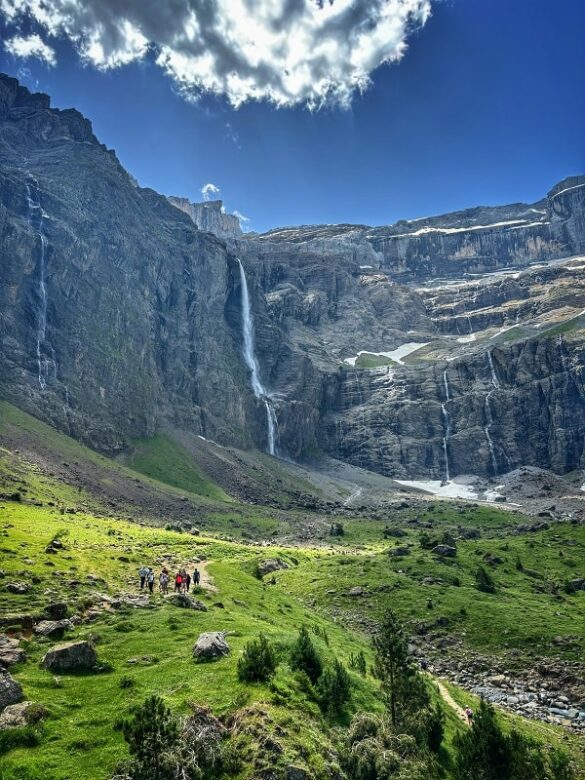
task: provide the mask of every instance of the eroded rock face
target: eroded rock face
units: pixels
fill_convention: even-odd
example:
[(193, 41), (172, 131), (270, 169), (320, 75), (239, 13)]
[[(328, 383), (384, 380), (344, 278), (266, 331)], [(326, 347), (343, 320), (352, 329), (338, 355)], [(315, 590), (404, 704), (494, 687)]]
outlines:
[(263, 577), (267, 574), (272, 573), (276, 571), (290, 568), (287, 562), (281, 559), (276, 558), (274, 559), (266, 559), (258, 562), (257, 566), (260, 577)]
[(168, 199), (172, 205), (189, 215), (192, 220), (199, 230), (212, 233), (220, 238), (237, 237), (242, 235), (239, 219), (233, 214), (226, 213), (221, 200), (208, 201), (196, 203), (191, 202), (186, 198), (171, 196)]
[(97, 663), (97, 655), (92, 645), (86, 641), (79, 641), (58, 645), (51, 648), (43, 658), (41, 662), (42, 666), (50, 671), (57, 673), (71, 673), (89, 671), (93, 670)]
[(200, 635), (193, 649), (193, 655), (196, 661), (213, 661), (222, 658), (230, 653), (230, 648), (225, 638), (225, 633), (221, 632), (207, 632)]

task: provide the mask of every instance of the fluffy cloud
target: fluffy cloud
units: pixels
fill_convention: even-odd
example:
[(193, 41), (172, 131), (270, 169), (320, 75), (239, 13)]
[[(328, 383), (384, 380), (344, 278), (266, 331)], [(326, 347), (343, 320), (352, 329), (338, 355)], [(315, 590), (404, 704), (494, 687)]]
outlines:
[(35, 34), (25, 37), (20, 35), (16, 35), (4, 42), (5, 49), (11, 54), (17, 57), (23, 58), (35, 57), (43, 61), (50, 66), (55, 65), (56, 61), (55, 51), (41, 39), (39, 35)]
[(212, 183), (206, 183), (201, 189), (200, 191), (203, 197), (204, 201), (208, 201), (211, 196), (219, 195), (221, 189), (216, 185)]
[(0, 10), (8, 21), (17, 24), (24, 18), (32, 19), (51, 36), (65, 36), (74, 42), (83, 60), (101, 69), (110, 69), (142, 58), (150, 51), (158, 65), (172, 78), (187, 97), (194, 98), (205, 92), (223, 94), (235, 107), (248, 100), (268, 100), (281, 107), (305, 103), (313, 108), (329, 101), (348, 104), (354, 91), (367, 88), (371, 72), (382, 64), (399, 60), (406, 50), (406, 39), (412, 29), (425, 23), (431, 11), (431, 0), (164, 0), (50, 0), (0, 0)]

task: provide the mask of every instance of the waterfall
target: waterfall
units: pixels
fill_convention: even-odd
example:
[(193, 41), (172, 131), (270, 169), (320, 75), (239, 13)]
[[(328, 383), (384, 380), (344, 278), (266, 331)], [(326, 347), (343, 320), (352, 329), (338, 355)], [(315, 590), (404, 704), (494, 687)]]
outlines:
[(489, 392), (485, 399), (484, 405), (486, 421), (484, 431), (490, 454), (494, 476), (498, 474), (498, 465), (490, 430), (493, 423), (493, 418), (490, 405), (490, 394)]
[(448, 379), (447, 369), (446, 368), (443, 372), (443, 384), (445, 392), (445, 401), (448, 402), (451, 400)]
[[(40, 204), (38, 181), (29, 174), (26, 184), (28, 209), (28, 220), (31, 227), (38, 235), (40, 239), (39, 273), (38, 286), (40, 305), (37, 316), (36, 352), (39, 384), (42, 390), (46, 388), (50, 367), (56, 370), (53, 348), (46, 341), (48, 299), (46, 277), (46, 253), (47, 241), (44, 231), (44, 219), (46, 215)], [(51, 354), (50, 358), (45, 355), (47, 351)]]
[(269, 393), (261, 383), (259, 365), (256, 357), (254, 343), (254, 330), (248, 286), (243, 265), (238, 257), (240, 274), (242, 305), (242, 323), (244, 347), (243, 353), (245, 361), (251, 373), (251, 383), (255, 397), (262, 400), (266, 410), (268, 442), (268, 451), (270, 455), (276, 455), (277, 417)]
[(488, 350), (487, 354), (491, 375), (492, 383), (495, 388), (499, 388), (500, 385), (496, 373), (494, 364), (491, 350)]
[(451, 431), (451, 421), (449, 413), (446, 408), (445, 403), (441, 404), (441, 408), (444, 426), (444, 434), (442, 442), (445, 461), (445, 481), (450, 482), (450, 469), (448, 449), (448, 444)]

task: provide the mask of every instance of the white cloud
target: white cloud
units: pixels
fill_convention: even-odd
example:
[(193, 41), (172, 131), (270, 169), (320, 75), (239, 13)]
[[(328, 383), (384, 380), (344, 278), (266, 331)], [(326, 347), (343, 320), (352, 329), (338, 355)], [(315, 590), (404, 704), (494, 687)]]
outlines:
[(239, 219), (240, 227), (244, 232), (249, 229), (250, 218), (247, 217), (237, 210), (235, 210), (231, 213)]
[(7, 51), (14, 56), (25, 59), (31, 57), (35, 57), (43, 61), (50, 66), (56, 65), (56, 55), (54, 50), (42, 40), (38, 34), (34, 34), (25, 37), (20, 35), (16, 35), (4, 42), (4, 46)]
[(200, 191), (203, 197), (204, 201), (208, 201), (211, 196), (215, 196), (220, 194), (220, 188), (216, 185), (212, 183), (206, 183), (201, 189)]
[(281, 107), (305, 103), (314, 108), (328, 102), (348, 104), (354, 92), (368, 87), (371, 72), (382, 64), (400, 60), (406, 49), (406, 40), (412, 29), (425, 23), (430, 14), (432, 0), (164, 0), (50, 0), (0, 0), (0, 10), (9, 22), (18, 24), (24, 18), (34, 21), (52, 36), (65, 36), (74, 42), (83, 60), (101, 69), (114, 68), (142, 58), (151, 50), (156, 62), (176, 83), (185, 96), (193, 99), (206, 92), (224, 95), (235, 107), (248, 100), (268, 100)]

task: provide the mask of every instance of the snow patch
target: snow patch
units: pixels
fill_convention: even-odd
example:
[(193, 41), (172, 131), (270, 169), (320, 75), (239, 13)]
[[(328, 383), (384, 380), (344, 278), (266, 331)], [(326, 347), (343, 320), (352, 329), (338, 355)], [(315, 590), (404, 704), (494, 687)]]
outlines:
[(422, 490), (437, 496), (456, 498), (462, 498), (474, 500), (478, 500), (478, 493), (469, 485), (461, 484), (451, 481), (445, 483), (438, 480), (393, 480), (404, 486)]
[(470, 334), (470, 335), (459, 337), (455, 340), (459, 343), (463, 344), (472, 342), (476, 340), (476, 334)]
[[(527, 220), (523, 219), (510, 220), (484, 225), (466, 226), (468, 227), (444, 228), (427, 226), (413, 232), (392, 235), (387, 237), (392, 239), (396, 238), (413, 237), (431, 233), (446, 234), (451, 234), (488, 229), (498, 227), (515, 226), (522, 227), (527, 226)], [(533, 224), (542, 224), (540, 223), (530, 223)]]
[(385, 352), (375, 352), (367, 350), (360, 350), (356, 356), (344, 359), (344, 362), (354, 368), (357, 361), (361, 355), (371, 355), (377, 357), (385, 357), (403, 366), (403, 359), (409, 355), (428, 345), (429, 342), (422, 343), (414, 342), (409, 342), (402, 345), (394, 350)]

